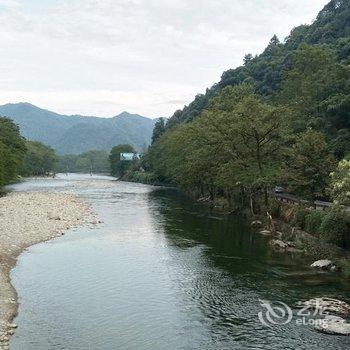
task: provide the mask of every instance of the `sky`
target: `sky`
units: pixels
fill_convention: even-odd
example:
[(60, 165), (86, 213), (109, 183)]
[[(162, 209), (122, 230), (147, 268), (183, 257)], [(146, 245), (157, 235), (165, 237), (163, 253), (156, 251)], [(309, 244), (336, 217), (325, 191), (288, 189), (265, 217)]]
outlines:
[(261, 53), (275, 33), (282, 41), (294, 26), (312, 22), (328, 0), (20, 0), (0, 0), (0, 104), (26, 102), (64, 114), (75, 114), (111, 117), (125, 111), (151, 117), (170, 116), (178, 109), (191, 102), (196, 94), (201, 93), (218, 81), (223, 71), (241, 65), (245, 54), (249, 53), (256, 54)]

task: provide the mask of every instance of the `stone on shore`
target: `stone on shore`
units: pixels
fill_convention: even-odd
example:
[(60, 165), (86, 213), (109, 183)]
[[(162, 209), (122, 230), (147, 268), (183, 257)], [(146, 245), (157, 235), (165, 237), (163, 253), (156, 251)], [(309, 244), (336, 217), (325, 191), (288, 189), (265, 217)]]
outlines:
[(311, 308), (312, 309), (316, 309), (323, 313), (328, 314), (333, 314), (340, 315), (346, 317), (350, 316), (350, 305), (343, 301), (335, 299), (333, 298), (324, 297), (320, 298), (317, 298), (311, 299), (302, 303), (302, 306)]
[(281, 240), (275, 239), (277, 240), (271, 240), (270, 243), (271, 246), (276, 247), (280, 249), (286, 249), (290, 246), (285, 242), (284, 242)]
[(331, 269), (334, 265), (335, 266), (331, 260), (325, 259), (321, 259), (323, 260), (318, 260), (311, 264), (310, 266), (313, 268), (325, 270)]
[(340, 335), (349, 336), (350, 334), (350, 324), (346, 320), (341, 317), (329, 315), (326, 316), (326, 317), (315, 324), (315, 329), (323, 333), (334, 335)]

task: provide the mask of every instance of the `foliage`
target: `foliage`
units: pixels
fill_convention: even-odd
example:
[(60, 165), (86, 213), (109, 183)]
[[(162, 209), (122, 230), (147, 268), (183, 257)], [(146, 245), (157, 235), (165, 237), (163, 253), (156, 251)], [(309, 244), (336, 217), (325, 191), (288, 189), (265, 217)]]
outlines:
[(165, 122), (164, 118), (159, 118), (159, 119), (155, 124), (153, 131), (152, 138), (152, 145), (163, 133), (164, 135), (165, 129)]
[(345, 216), (344, 211), (340, 208), (335, 206), (330, 210), (326, 214), (320, 228), (320, 237), (323, 242), (337, 244), (335, 245), (344, 246), (345, 237), (349, 230)]
[(166, 126), (171, 127), (179, 123), (185, 123), (190, 122), (199, 117), (208, 106), (211, 99), (227, 86), (234, 86), (244, 82), (250, 82), (256, 86), (257, 90), (261, 95), (269, 97), (275, 94), (281, 87), (284, 75), (293, 65), (293, 55), (299, 49), (301, 45), (323, 45), (334, 52), (334, 58), (341, 63), (348, 63), (350, 55), (350, 4), (348, 0), (331, 0), (319, 14), (313, 24), (309, 25), (302, 25), (293, 29), (290, 34), (286, 39), (284, 43), (280, 43), (276, 36), (273, 37), (264, 52), (258, 56), (247, 55), (243, 66), (229, 70), (223, 73), (220, 81), (209, 89), (203, 94), (197, 95), (193, 102), (186, 106), (181, 110), (176, 111)]
[(177, 182), (183, 189), (194, 191), (200, 196), (208, 194), (213, 200), (215, 196), (232, 196), (234, 192), (247, 191), (251, 193), (263, 190), (275, 183), (289, 128), (289, 112), (287, 108), (274, 106), (264, 101), (249, 84), (242, 84), (235, 87), (227, 87), (216, 97), (211, 101), (210, 106), (201, 117), (191, 123), (178, 125), (170, 129), (151, 146), (149, 153), (149, 158), (155, 173), (161, 178), (171, 182)]
[(307, 131), (298, 135), (295, 143), (291, 149), (284, 165), (284, 170), (283, 174), (284, 181), (288, 184), (288, 188), (294, 193), (307, 198), (323, 197), (327, 194), (325, 192), (329, 182), (329, 175), (334, 167), (334, 159), (328, 148), (325, 138), (323, 134), (308, 128)]
[(153, 185), (158, 183), (158, 179), (156, 175), (153, 173), (136, 170), (131, 170), (129, 169), (126, 173), (124, 177), (127, 181), (149, 184)]
[(123, 153), (133, 153), (135, 152), (134, 148), (130, 145), (126, 144), (122, 144), (114, 147), (112, 149), (109, 156), (110, 166), (111, 170), (111, 174), (114, 176), (120, 177), (120, 178), (124, 176), (132, 164), (132, 162), (131, 161), (121, 160), (120, 158), (120, 154)]
[(295, 210), (293, 214), (293, 217), (290, 223), (291, 223), (292, 226), (297, 227), (303, 230), (305, 229), (306, 219), (307, 216), (309, 215), (310, 211), (305, 208), (301, 207), (298, 206)]
[(322, 131), (327, 130), (331, 133), (335, 130), (350, 128), (348, 117), (350, 94), (350, 87), (349, 83), (350, 75), (350, 71), (348, 67), (337, 62), (332, 51), (324, 46), (316, 45), (312, 46), (304, 44), (297, 49), (293, 55), (292, 60), (292, 68), (283, 74), (282, 90), (275, 99), (291, 107), (293, 111), (293, 122), (295, 131), (302, 131), (308, 126), (315, 127)]
[(20, 136), (19, 129), (9, 118), (0, 117), (0, 187), (14, 180), (19, 173), (26, 151), (25, 143), (24, 139)]
[(316, 234), (320, 234), (320, 229), (326, 214), (324, 211), (318, 210), (312, 210), (306, 215), (305, 220), (305, 230), (310, 233)]
[(329, 173), (335, 169), (335, 160), (344, 158), (350, 151), (350, 1), (332, 0), (319, 14), (313, 25), (294, 28), (283, 44), (275, 35), (260, 56), (245, 55), (243, 66), (224, 72), (219, 83), (215, 84), (203, 94), (198, 94), (192, 102), (181, 110), (176, 111), (166, 124), (164, 133), (159, 138), (159, 129), (155, 130), (156, 136), (147, 156), (147, 170), (155, 173), (158, 178), (178, 184), (187, 191), (198, 196), (220, 197), (240, 199), (243, 205), (249, 202), (252, 212), (260, 203), (259, 197), (274, 185), (282, 185), (295, 194), (311, 199), (318, 198), (327, 199), (327, 187), (330, 180)]
[(90, 150), (92, 151), (85, 152), (79, 155), (69, 155), (61, 156), (60, 158), (58, 170), (60, 172), (71, 172), (88, 173), (91, 171), (94, 173), (110, 173), (109, 155), (106, 151), (96, 150)]
[(331, 183), (330, 188), (331, 196), (335, 203), (341, 205), (350, 206), (350, 160), (344, 160), (340, 161), (336, 170), (331, 173)]
[(21, 172), (22, 176), (44, 176), (51, 172), (55, 172), (58, 159), (54, 151), (51, 147), (45, 145), (39, 142), (31, 141), (26, 141), (27, 152), (25, 156)]

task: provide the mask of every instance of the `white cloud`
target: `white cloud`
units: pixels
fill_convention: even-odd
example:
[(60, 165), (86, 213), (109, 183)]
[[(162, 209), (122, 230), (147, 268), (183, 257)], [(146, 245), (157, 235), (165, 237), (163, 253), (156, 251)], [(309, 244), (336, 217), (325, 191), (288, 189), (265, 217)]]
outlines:
[(241, 64), (244, 53), (260, 53), (275, 32), (282, 38), (287, 35), (292, 27), (312, 20), (328, 0), (266, 0), (162, 0), (42, 0), (39, 7), (37, 0), (0, 0), (0, 75), (1, 102), (23, 100), (66, 113), (80, 113), (102, 115), (114, 115), (123, 109), (148, 115), (171, 115), (174, 110), (182, 107), (181, 101), (190, 102), (195, 94), (216, 82), (224, 70)]

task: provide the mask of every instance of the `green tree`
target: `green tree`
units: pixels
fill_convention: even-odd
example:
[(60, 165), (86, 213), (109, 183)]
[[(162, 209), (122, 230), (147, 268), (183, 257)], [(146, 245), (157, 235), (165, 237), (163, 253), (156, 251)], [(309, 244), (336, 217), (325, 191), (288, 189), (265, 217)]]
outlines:
[(329, 175), (334, 168), (335, 164), (333, 155), (329, 151), (324, 135), (320, 132), (309, 129), (307, 131), (298, 135), (285, 164), (282, 172), (284, 180), (288, 183), (288, 188), (294, 193), (310, 199), (321, 198), (326, 196), (326, 190), (330, 180)]
[(58, 171), (63, 172), (73, 172), (88, 173), (91, 171), (94, 173), (110, 173), (109, 155), (106, 151), (102, 150), (91, 150), (78, 155), (65, 155), (60, 157), (59, 162)]
[(165, 123), (164, 118), (159, 118), (159, 119), (155, 124), (153, 131), (152, 138), (152, 143), (154, 143), (165, 131)]
[(18, 126), (13, 123), (10, 119), (4, 117), (0, 117), (0, 187), (14, 180), (19, 173), (26, 151), (25, 142), (24, 138), (21, 137)]
[(245, 84), (225, 88), (217, 98), (213, 99), (211, 106), (198, 121), (200, 128), (208, 132), (203, 135), (207, 142), (216, 146), (222, 153), (226, 154), (226, 162), (220, 165), (220, 169), (227, 172), (229, 163), (232, 169), (230, 173), (237, 173), (231, 181), (241, 183), (248, 187), (266, 191), (268, 187), (275, 183), (280, 164), (280, 159), (284, 149), (284, 144), (289, 132), (289, 113), (288, 109), (271, 105), (263, 101), (253, 90), (252, 86)]
[(279, 170), (281, 155), (284, 149), (284, 144), (288, 134), (289, 113), (286, 108), (273, 106), (263, 101), (254, 91), (253, 87), (247, 84), (243, 84), (235, 87), (227, 87), (212, 101), (209, 107), (201, 116), (192, 123), (179, 125), (164, 134), (150, 149), (150, 158), (155, 172), (162, 177), (170, 180), (191, 191), (195, 190), (200, 195), (208, 193), (212, 199), (217, 195), (224, 196), (230, 196), (232, 192), (245, 188), (250, 192), (264, 191), (276, 181), (276, 175)]
[(135, 152), (134, 148), (130, 145), (126, 144), (122, 144), (114, 147), (112, 149), (109, 156), (110, 165), (111, 171), (111, 175), (119, 177), (123, 177), (131, 165), (132, 162), (124, 160), (121, 160), (120, 155), (122, 153), (135, 153)]
[(331, 173), (331, 179), (330, 190), (331, 196), (335, 204), (350, 206), (350, 160), (344, 160), (340, 161), (335, 171)]
[(21, 174), (25, 176), (44, 176), (51, 172), (55, 172), (58, 158), (54, 151), (51, 147), (47, 146), (42, 143), (35, 141), (26, 141), (27, 154), (26, 153), (21, 171)]
[(59, 157), (58, 172), (66, 173), (70, 172), (73, 173), (78, 172), (76, 164), (79, 157), (78, 155), (72, 154), (67, 154), (69, 155), (64, 155)]
[(294, 53), (292, 61), (292, 68), (285, 73), (281, 93), (277, 95), (276, 100), (290, 106), (293, 112), (294, 127), (296, 131), (303, 131), (308, 126), (316, 127), (320, 130), (325, 130), (329, 133), (335, 130), (349, 127), (350, 100), (350, 87), (349, 83), (350, 75), (350, 71), (347, 66), (337, 63), (332, 51), (324, 46), (318, 45), (311, 46), (304, 44)]

